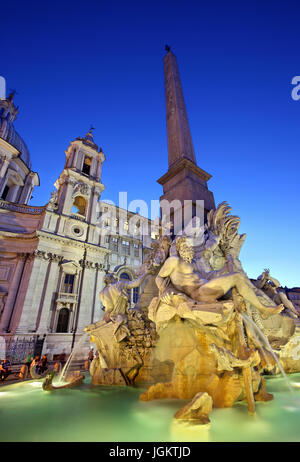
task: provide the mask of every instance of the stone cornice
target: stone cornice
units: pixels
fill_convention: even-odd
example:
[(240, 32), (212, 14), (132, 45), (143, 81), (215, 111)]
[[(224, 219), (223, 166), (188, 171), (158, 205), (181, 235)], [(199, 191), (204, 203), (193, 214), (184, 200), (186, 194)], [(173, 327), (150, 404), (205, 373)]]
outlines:
[(211, 178), (211, 175), (206, 172), (199, 167), (188, 159), (186, 158), (181, 159), (178, 163), (174, 164), (169, 168), (168, 172), (157, 180), (159, 184), (163, 185), (168, 181), (178, 174), (178, 173), (184, 169), (187, 170), (191, 171), (193, 173), (198, 176), (206, 182)]
[(10, 152), (13, 156), (17, 156), (19, 155), (19, 151), (13, 146), (2, 138), (0, 136), (0, 147), (1, 147), (6, 150)]
[(65, 168), (60, 175), (56, 183), (61, 184), (62, 184), (68, 181), (71, 182), (75, 180), (75, 184), (81, 183), (85, 183), (91, 187), (95, 188), (97, 192), (100, 191), (100, 194), (105, 188), (105, 186), (100, 182), (102, 181), (97, 181), (96, 179), (92, 179), (82, 174), (81, 170), (77, 172), (74, 168)]
[(58, 255), (53, 253), (39, 250), (36, 250), (34, 254), (35, 258), (36, 258), (49, 261), (52, 262), (61, 263), (63, 260), (63, 256)]
[[(63, 268), (63, 263), (64, 257), (60, 255), (44, 251), (38, 250), (31, 254), (27, 254), (23, 253), (16, 256), (17, 259), (25, 259), (26, 256), (29, 261), (35, 258), (51, 262), (54, 262), (62, 265)], [(100, 263), (85, 259), (81, 259), (78, 263), (73, 262), (78, 266), (80, 270), (84, 268), (88, 269), (104, 271), (105, 267), (105, 263)]]
[(83, 249), (88, 249), (92, 250), (101, 254), (107, 254), (112, 252), (110, 251), (105, 248), (95, 244), (87, 243), (83, 241), (76, 240), (68, 237), (62, 236), (39, 230), (36, 235), (40, 238), (44, 238), (48, 240), (52, 240), (53, 241), (62, 243), (63, 245), (74, 246)]
[(23, 242), (28, 243), (31, 241), (33, 242), (37, 242), (38, 241), (38, 237), (35, 231), (31, 233), (14, 233), (6, 231), (1, 230), (0, 232), (0, 236), (5, 242), (5, 240), (10, 241), (19, 241)]
[(81, 259), (79, 262), (79, 263), (83, 270), (83, 268), (89, 269), (96, 270), (104, 271), (105, 267), (105, 264), (103, 263), (93, 262), (93, 261)]

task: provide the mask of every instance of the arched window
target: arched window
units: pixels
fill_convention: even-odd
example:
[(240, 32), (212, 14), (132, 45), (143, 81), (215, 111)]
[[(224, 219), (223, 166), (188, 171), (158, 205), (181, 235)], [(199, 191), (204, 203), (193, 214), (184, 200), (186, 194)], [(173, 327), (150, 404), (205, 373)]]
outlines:
[(59, 333), (64, 333), (68, 332), (69, 315), (70, 313), (68, 309), (66, 308), (62, 308), (59, 312), (59, 313), (56, 332)]
[(91, 166), (92, 162), (92, 159), (87, 156), (85, 156), (82, 169), (82, 172), (87, 175), (90, 175)]
[(130, 276), (126, 273), (124, 271), (122, 274), (121, 272), (120, 279), (122, 279), (131, 280)]
[(79, 215), (85, 216), (86, 210), (86, 200), (84, 197), (80, 196), (76, 196), (73, 202), (72, 211), (72, 213), (77, 214), (81, 214)]

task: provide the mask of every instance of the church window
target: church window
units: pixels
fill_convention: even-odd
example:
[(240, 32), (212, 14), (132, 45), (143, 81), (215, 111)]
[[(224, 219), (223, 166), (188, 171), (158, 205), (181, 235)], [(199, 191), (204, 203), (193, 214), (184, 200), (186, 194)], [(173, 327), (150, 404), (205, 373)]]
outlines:
[(92, 159), (87, 156), (85, 156), (82, 169), (82, 172), (87, 175), (91, 175), (90, 174)]
[(130, 243), (128, 241), (122, 240), (122, 253), (126, 255), (130, 255)]
[(134, 246), (134, 255), (135, 257), (139, 257), (139, 245), (137, 244), (132, 245)]
[(68, 309), (66, 308), (62, 308), (59, 312), (58, 320), (57, 325), (56, 332), (59, 333), (64, 333), (68, 332), (69, 316), (70, 313)]
[(118, 250), (118, 239), (114, 237), (111, 237), (110, 244), (110, 249), (117, 252)]
[(73, 293), (74, 277), (74, 275), (68, 274), (65, 275), (64, 284), (64, 293)]
[(72, 209), (72, 213), (77, 214), (81, 214), (79, 215), (85, 216), (86, 208), (86, 200), (84, 197), (80, 196), (76, 196), (74, 200)]
[(127, 273), (123, 272), (122, 274), (121, 272), (120, 279), (131, 280), (129, 275)]

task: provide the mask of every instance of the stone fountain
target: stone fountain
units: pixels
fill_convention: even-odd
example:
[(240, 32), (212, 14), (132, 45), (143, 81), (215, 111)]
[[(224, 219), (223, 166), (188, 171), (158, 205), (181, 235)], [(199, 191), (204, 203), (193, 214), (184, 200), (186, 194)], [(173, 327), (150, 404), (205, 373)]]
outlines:
[[(277, 373), (283, 366), (289, 372), (300, 371), (300, 362), (294, 351), (299, 348), (295, 325), (296, 310), (280, 290), (280, 285), (266, 269), (254, 282), (249, 279), (238, 257), (246, 236), (238, 233), (240, 218), (230, 214), (231, 208), (224, 201), (216, 209), (212, 192), (208, 190), (207, 182), (212, 176), (197, 166), (176, 58), (168, 46), (164, 61), (169, 171), (157, 181), (163, 186), (164, 195), (160, 198), (160, 208), (165, 200), (170, 205), (175, 200), (184, 205), (187, 199), (194, 207), (198, 200), (202, 200), (207, 220), (205, 225), (196, 224), (197, 213), (192, 210), (190, 224), (181, 232), (182, 218), (173, 213), (174, 239), (162, 234), (133, 281), (117, 281), (108, 273), (104, 280), (105, 287), (99, 295), (106, 312), (101, 320), (86, 327), (92, 342), (96, 344), (99, 355), (91, 362), (90, 371), (93, 385), (134, 385), (147, 389), (139, 396), (142, 401), (166, 398), (192, 400), (175, 414), (177, 419), (194, 420), (207, 424), (212, 407), (230, 407), (239, 401), (246, 401), (251, 414), (255, 413), (255, 401), (268, 400), (273, 398), (267, 391), (263, 375)], [(140, 286), (140, 297), (134, 309), (129, 308), (127, 292)]]
[[(91, 364), (90, 369), (93, 385), (134, 385), (148, 388), (139, 396), (142, 401), (167, 398), (190, 400), (192, 401), (176, 413), (175, 418), (207, 423), (212, 407), (231, 407), (238, 401), (247, 401), (249, 413), (255, 413), (255, 401), (268, 401), (274, 397), (267, 392), (263, 374), (278, 372), (277, 362), (281, 356), (282, 365), (288, 365), (288, 372), (300, 371), (300, 360), (295, 360), (291, 367), (291, 357), (285, 355), (288, 345), (296, 345), (294, 314), (281, 297), (269, 297), (256, 281), (252, 282), (242, 268), (239, 255), (245, 236), (238, 233), (240, 222), (239, 218), (230, 214), (231, 209), (224, 201), (216, 209), (209, 212), (207, 223), (201, 228), (202, 242), (195, 241), (189, 232), (190, 226), (172, 241), (169, 237), (163, 236), (153, 245), (151, 253), (140, 269), (134, 281), (116, 281), (108, 274), (105, 280), (105, 287), (99, 295), (106, 310), (103, 319), (86, 327), (91, 339), (97, 346), (98, 354)], [(127, 290), (142, 285), (141, 296), (135, 308), (129, 309)], [(256, 333), (261, 333), (276, 350), (278, 355), (272, 354)]]

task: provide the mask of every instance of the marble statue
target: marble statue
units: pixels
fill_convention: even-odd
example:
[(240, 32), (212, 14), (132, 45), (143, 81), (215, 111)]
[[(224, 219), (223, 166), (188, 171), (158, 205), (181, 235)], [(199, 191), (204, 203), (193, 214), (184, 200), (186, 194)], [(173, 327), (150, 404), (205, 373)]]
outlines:
[(128, 309), (129, 305), (128, 296), (128, 291), (139, 286), (143, 283), (150, 271), (146, 271), (140, 276), (132, 281), (128, 280), (116, 280), (113, 275), (109, 274), (106, 275), (103, 280), (105, 286), (99, 294), (100, 299), (105, 309), (105, 313), (101, 321), (95, 324), (92, 324), (86, 327), (85, 330), (90, 330), (100, 326), (104, 323), (112, 322), (115, 326), (113, 334), (117, 342), (121, 342), (124, 338), (132, 336), (127, 324), (128, 318)]
[(142, 266), (137, 270), (136, 275), (139, 276), (146, 272), (153, 275), (159, 270), (161, 266), (165, 261), (168, 255), (171, 244), (171, 240), (169, 236), (160, 236), (157, 242), (151, 242), (151, 251), (147, 257), (146, 257), (144, 262)]
[[(161, 294), (161, 300), (165, 303), (170, 303), (175, 290), (178, 293), (184, 293), (195, 301), (211, 303), (216, 301), (228, 293), (235, 286), (238, 292), (243, 298), (251, 303), (261, 314), (263, 318), (279, 313), (284, 309), (283, 305), (274, 308), (274, 306), (265, 306), (258, 298), (242, 273), (234, 272), (222, 275), (219, 271), (206, 272), (204, 268), (200, 266), (199, 261), (194, 261), (194, 250), (191, 242), (188, 237), (179, 237), (176, 242), (177, 256), (172, 256), (167, 259), (161, 269), (156, 279), (157, 285)], [(166, 279), (169, 280), (173, 288), (167, 287)]]
[(281, 285), (279, 281), (270, 275), (270, 269), (265, 269), (261, 275), (257, 279), (254, 283), (256, 287), (262, 290), (278, 305), (283, 304), (287, 311), (290, 316), (294, 318), (298, 318), (298, 313), (292, 302), (288, 299), (285, 293), (280, 289)]
[(51, 194), (51, 197), (47, 205), (47, 210), (54, 211), (56, 211), (58, 208), (58, 198), (57, 191), (53, 191)]

